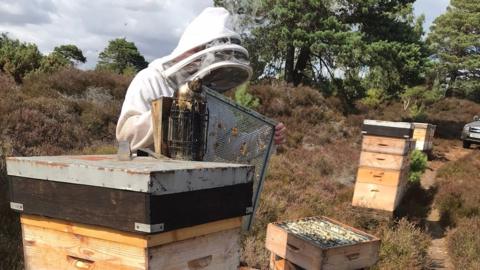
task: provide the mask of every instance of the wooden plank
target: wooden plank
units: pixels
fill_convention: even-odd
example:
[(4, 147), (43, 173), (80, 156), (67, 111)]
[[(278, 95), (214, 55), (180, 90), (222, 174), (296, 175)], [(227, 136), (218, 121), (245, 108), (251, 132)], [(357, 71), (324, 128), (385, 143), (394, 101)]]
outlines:
[(295, 265), (287, 260), (276, 255), (272, 252), (271, 251), (270, 261), (270, 265), (269, 263), (270, 270), (302, 270), (304, 269), (300, 267)]
[(267, 228), (266, 247), (269, 251), (281, 257), (286, 259), (295, 264), (306, 269), (321, 269), (323, 257), (323, 251), (311, 243), (291, 234), (289, 234), (284, 230), (274, 224), (270, 223)]
[(413, 139), (420, 140), (425, 140), (427, 137), (427, 130), (423, 130), (415, 129), (413, 136)]
[(429, 144), (422, 140), (417, 140), (416, 142), (415, 149), (422, 151), (428, 150), (427, 149)]
[(26, 224), (22, 224), (25, 260), (26, 270), (78, 269), (127, 270), (162, 269), (166, 270), (185, 269), (237, 269), (240, 261), (240, 228), (231, 229), (189, 239), (149, 248), (143, 248), (96, 238)]
[(242, 218), (238, 217), (199, 225), (187, 228), (180, 229), (168, 232), (149, 235), (142, 235), (123, 232), (97, 226), (92, 226), (47, 218), (38, 216), (26, 215), (21, 215), (20, 222), (24, 224), (73, 234), (125, 244), (131, 246), (140, 247), (144, 248), (157, 246), (188, 239), (221, 231), (237, 228), (241, 227)]
[[(356, 269), (369, 267), (375, 264), (378, 259), (378, 255), (380, 246), (380, 239), (372, 235), (370, 235), (357, 229), (326, 217), (321, 218), (356, 233), (363, 235), (368, 236), (371, 240), (352, 245), (323, 248), (308, 240), (302, 239), (273, 223), (268, 225), (267, 229), (266, 248), (273, 253), (270, 259), (270, 268), (277, 269), (295, 269), (299, 268), (312, 269)], [(288, 268), (288, 263), (292, 264), (295, 268)]]
[(350, 246), (339, 248), (335, 248), (327, 250), (325, 256), (329, 260), (325, 260), (321, 270), (328, 270), (347, 269), (352, 270), (364, 268), (374, 265), (379, 259), (380, 241), (373, 241), (366, 243), (359, 243), (358, 245)]
[(172, 103), (173, 99), (168, 97), (162, 97), (162, 98), (152, 101), (152, 116), (153, 126), (154, 146), (156, 154), (161, 154), (165, 156), (169, 156), (167, 140), (168, 118)]
[(215, 270), (238, 269), (240, 262), (240, 228), (220, 232), (183, 241), (175, 242), (168, 245), (160, 246), (149, 249), (148, 254), (149, 258), (148, 269), (153, 270), (159, 269), (166, 270), (181, 270), (185, 269), (194, 270)]
[(403, 183), (398, 186), (390, 186), (368, 183), (357, 182), (355, 186), (354, 193), (352, 201), (352, 205), (355, 206), (383, 210), (393, 212), (397, 207), (401, 201), (406, 187), (406, 183)]
[(154, 147), (155, 151), (157, 154), (161, 154), (162, 138), (162, 128), (161, 130), (162, 124), (162, 99), (156, 99), (158, 100), (153, 100), (151, 103), (151, 112), (152, 124), (154, 143)]
[(402, 155), (408, 155), (412, 147), (412, 142), (411, 140), (396, 138), (392, 138), (377, 136), (364, 135), (362, 145), (362, 151), (375, 152), (380, 153)]
[(409, 123), (403, 122), (391, 122), (385, 121), (365, 120), (362, 127), (362, 133), (365, 134), (377, 136), (393, 137), (398, 138), (411, 138), (413, 134), (413, 125)]
[(25, 265), (25, 270), (32, 270), (71, 269), (91, 269), (114, 270), (139, 270), (146, 269), (146, 250), (142, 248), (114, 242), (93, 238), (89, 238), (70, 233), (24, 224), (22, 224)]
[(253, 189), (253, 182), (234, 185), (189, 192), (173, 194), (169, 194), (162, 196), (149, 196), (148, 203), (150, 211), (150, 224), (159, 224), (163, 223), (165, 231), (173, 230), (225, 219), (245, 216), (252, 205)]
[(400, 185), (403, 181), (403, 177), (408, 173), (408, 167), (401, 170), (391, 170), (383, 169), (368, 167), (359, 167), (357, 174), (356, 183), (369, 183), (395, 187)]
[(387, 169), (396, 170), (401, 170), (407, 166), (409, 166), (409, 156), (404, 156), (388, 154), (363, 151), (362, 151), (360, 156), (359, 167), (367, 167)]
[(163, 195), (159, 195), (106, 188), (49, 181), (41, 181), (33, 179), (14, 177), (10, 177), (11, 191), (11, 198), (12, 202), (24, 204), (22, 213), (49, 217), (74, 222), (106, 227), (121, 231), (146, 234), (147, 232), (136, 231), (134, 223), (151, 224), (163, 224), (164, 232), (185, 228), (207, 223), (246, 215), (247, 209), (252, 206), (253, 182), (215, 188)]
[(91, 225), (104, 226), (118, 230), (135, 232), (134, 225), (136, 222), (149, 224), (149, 218), (146, 211), (147, 199), (147, 193), (131, 192), (122, 190), (50, 181), (42, 181), (26, 178), (9, 176), (11, 191), (11, 201), (23, 204), (23, 213), (50, 217), (73, 222), (87, 223)]
[(38, 216), (22, 214), (20, 218), (21, 224), (38, 227), (61, 232), (70, 233), (81, 236), (94, 238), (108, 241), (115, 242), (137, 247), (148, 247), (148, 236), (132, 234), (103, 227), (74, 223), (62, 220), (54, 219)]

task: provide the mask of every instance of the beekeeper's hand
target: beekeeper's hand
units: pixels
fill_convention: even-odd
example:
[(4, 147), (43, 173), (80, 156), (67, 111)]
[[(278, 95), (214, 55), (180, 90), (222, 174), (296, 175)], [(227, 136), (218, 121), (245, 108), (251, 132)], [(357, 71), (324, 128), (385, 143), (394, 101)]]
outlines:
[(275, 128), (275, 130), (274, 141), (276, 145), (280, 145), (285, 143), (286, 139), (286, 127), (283, 123), (279, 123)]

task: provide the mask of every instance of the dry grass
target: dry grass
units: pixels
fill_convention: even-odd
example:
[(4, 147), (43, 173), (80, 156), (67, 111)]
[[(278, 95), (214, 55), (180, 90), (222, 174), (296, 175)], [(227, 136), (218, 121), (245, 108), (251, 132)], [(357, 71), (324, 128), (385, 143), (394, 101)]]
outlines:
[[(447, 139), (459, 139), (461, 134), (462, 129), (465, 124), (472, 121), (473, 116), (480, 114), (480, 104), (468, 100), (453, 98), (447, 98), (439, 101), (428, 106), (425, 111), (426, 115), (425, 123), (426, 122), (438, 125), (434, 136)], [(390, 101), (380, 105), (380, 107), (374, 110), (370, 110), (359, 103), (357, 106), (359, 110), (366, 118), (391, 121), (413, 121), (407, 111), (403, 109), (402, 103), (398, 101)]]
[[(367, 112), (363, 114), (346, 116), (341, 112), (338, 100), (323, 98), (318, 91), (305, 87), (294, 88), (281, 84), (261, 84), (252, 87), (251, 92), (261, 100), (261, 106), (257, 109), (262, 113), (285, 123), (289, 131), (287, 142), (272, 159), (253, 230), (244, 237), (243, 263), (266, 270), (268, 255), (264, 247), (266, 225), (270, 222), (319, 215), (325, 215), (374, 234), (383, 239), (378, 269), (415, 269), (428, 268), (428, 259), (426, 253), (429, 237), (413, 223), (405, 220), (395, 222), (354, 209), (350, 205), (360, 150), (360, 127), (364, 117), (391, 120), (402, 120), (401, 104), (384, 105), (382, 112)], [(99, 72), (86, 72), (74, 70), (64, 70), (50, 76), (38, 74), (26, 79), (25, 85), (19, 86), (0, 74), (0, 141), (8, 155), (46, 155), (70, 153), (114, 153), (114, 129), (122, 100), (130, 78)], [(19, 269), (21, 265), (18, 237), (18, 222), (6, 204), (0, 204), (1, 226), (6, 229), (0, 230), (0, 255), (9, 260), (0, 260), (0, 269)], [(6, 202), (4, 194), (0, 194), (0, 202)], [(1, 185), (5, 187), (4, 180)]]
[(360, 127), (364, 116), (359, 115), (343, 116), (336, 106), (334, 100), (325, 100), (317, 91), (305, 87), (293, 88), (281, 85), (256, 85), (250, 91), (262, 101), (258, 111), (282, 121), (287, 125), (289, 132), (287, 144), (271, 161), (268, 175), (266, 179), (253, 230), (244, 239), (243, 262), (250, 266), (267, 270), (268, 254), (264, 247), (266, 225), (270, 222), (320, 215), (325, 215), (387, 239), (381, 247), (381, 259), (379, 267), (383, 268), (398, 269), (395, 265), (413, 266), (418, 269), (425, 268), (428, 262), (426, 251), (429, 239), (425, 233), (414, 227), (413, 223), (401, 221), (397, 226), (387, 219), (359, 211), (351, 207), (351, 200), (360, 151)]
[(17, 85), (5, 75), (0, 74), (0, 154), (0, 179), (0, 269), (10, 270), (23, 269), (18, 215), (10, 210), (7, 197), (8, 188), (5, 175), (4, 155), (24, 156), (29, 155), (56, 155), (70, 153), (112, 153), (114, 148), (115, 127), (120, 108), (126, 89), (131, 78), (103, 72), (83, 71), (72, 69), (67, 69), (51, 75), (41, 74), (35, 74), (26, 79), (23, 85)]
[(474, 116), (480, 114), (480, 104), (472, 101), (453, 98), (449, 98), (440, 101), (430, 106), (427, 110), (427, 116), (430, 123), (437, 125), (436, 135), (439, 137), (450, 139), (459, 139), (461, 134), (462, 129), (465, 124), (471, 122)]
[(430, 244), (431, 239), (414, 224), (402, 218), (393, 228), (389, 227), (384, 227), (381, 233), (382, 245), (380, 252), (380, 260), (374, 268), (377, 269), (425, 269), (430, 263), (427, 255), (427, 251)]
[(435, 199), (435, 202), (441, 214), (443, 224), (449, 226), (455, 226), (459, 218), (480, 216), (480, 192), (477, 190), (480, 185), (480, 151), (473, 151), (472, 153), (457, 161), (448, 164), (440, 169), (437, 174), (438, 192)]
[(449, 253), (453, 261), (454, 265), (456, 265), (457, 269), (464, 269), (475, 270), (480, 269), (480, 234), (478, 233), (480, 230), (480, 217), (476, 217), (472, 218), (464, 218), (459, 221), (456, 229), (450, 231), (447, 238), (448, 242), (448, 247)]

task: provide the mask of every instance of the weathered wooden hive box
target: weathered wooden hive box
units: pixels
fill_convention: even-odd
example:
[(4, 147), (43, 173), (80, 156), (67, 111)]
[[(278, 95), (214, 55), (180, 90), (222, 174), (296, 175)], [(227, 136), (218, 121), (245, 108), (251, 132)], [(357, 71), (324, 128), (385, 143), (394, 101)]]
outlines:
[(109, 270), (163, 270), (196, 269), (209, 270), (236, 269), (240, 261), (240, 235), (241, 217), (233, 218), (157, 234), (143, 235), (124, 232), (101, 227), (74, 223), (37, 216), (22, 215), (21, 219), (23, 236), (24, 257), (26, 270), (78, 270), (82, 269)]
[(431, 124), (425, 123), (413, 123), (414, 127), (413, 139), (415, 139), (416, 143), (415, 145), (415, 149), (422, 151), (431, 151), (433, 148), (433, 140), (436, 127), (436, 126)]
[(292, 269), (292, 265), (307, 269), (356, 269), (365, 268), (374, 265), (378, 259), (380, 240), (376, 237), (341, 223), (325, 217), (314, 217), (288, 222), (274, 223), (270, 223), (267, 228), (266, 247), (271, 253), (270, 268), (283, 270)]
[(9, 176), (11, 200), (11, 208), (21, 213), (25, 266), (27, 270), (75, 269), (128, 270), (159, 269), (236, 269), (240, 259), (240, 247), (239, 240), (242, 217), (251, 212), (254, 168), (247, 165), (169, 160), (159, 160), (148, 157), (137, 157), (130, 161), (118, 161), (116, 156), (110, 155), (94, 156), (26, 157), (7, 159), (7, 169)]
[(148, 157), (138, 157), (130, 161), (118, 161), (115, 155), (95, 156), (20, 157), (7, 158), (7, 170), (10, 182), (11, 208), (22, 213), (38, 215), (86, 224), (103, 226), (118, 230), (139, 233), (152, 233), (163, 232), (228, 218), (246, 215), (252, 206), (252, 188), (254, 172), (252, 166), (220, 163), (178, 161), (180, 160), (159, 160)]
[(404, 122), (393, 122), (369, 120), (365, 120), (363, 130), (362, 151), (360, 157), (352, 205), (362, 207), (390, 211), (394, 211), (400, 203), (406, 188), (410, 166), (409, 156), (414, 146), (415, 141), (410, 138), (413, 136), (413, 124)]

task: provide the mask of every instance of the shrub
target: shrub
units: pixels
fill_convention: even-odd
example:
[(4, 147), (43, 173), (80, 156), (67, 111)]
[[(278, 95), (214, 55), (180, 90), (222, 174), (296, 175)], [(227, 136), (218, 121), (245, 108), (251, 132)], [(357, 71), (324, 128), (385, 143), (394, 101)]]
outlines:
[(428, 158), (426, 154), (419, 150), (414, 150), (411, 155), (410, 165), (409, 180), (411, 182), (416, 183), (420, 182), (421, 177), (422, 175), (425, 171), (427, 167), (427, 164)]
[(413, 121), (420, 122), (424, 122), (427, 118), (426, 109), (424, 105), (423, 104), (417, 105), (419, 104), (415, 104), (411, 106), (410, 106), (408, 110), (409, 116)]
[(376, 108), (380, 106), (381, 104), (385, 102), (386, 98), (386, 94), (384, 90), (379, 88), (371, 88), (367, 90), (366, 95), (360, 102), (370, 108)]
[(408, 111), (410, 119), (417, 121), (424, 121), (427, 117), (426, 111), (426, 107), (434, 103), (442, 98), (442, 93), (440, 91), (429, 89), (423, 86), (417, 86), (415, 87), (409, 88), (401, 95), (402, 103), (403, 101), (404, 110)]
[(260, 104), (259, 103), (259, 99), (248, 93), (248, 84), (242, 84), (235, 92), (235, 101), (239, 104), (246, 107), (253, 109), (257, 108)]
[(0, 71), (10, 75), (14, 78), (16, 82), (21, 82), (25, 75), (39, 67), (42, 55), (35, 44), (22, 42), (16, 39), (12, 39), (5, 33), (0, 33)]
[(65, 69), (49, 74), (35, 72), (28, 76), (22, 84), (16, 85), (12, 78), (0, 73), (0, 228), (0, 269), (23, 269), (22, 249), (18, 216), (10, 210), (7, 197), (8, 188), (5, 176), (5, 156), (42, 155), (55, 155), (86, 152), (91, 153), (114, 153), (113, 147), (106, 147), (101, 145), (114, 145), (115, 127), (124, 93), (130, 79), (126, 77), (103, 72), (94, 72), (71, 69)]
[(428, 122), (437, 125), (435, 136), (437, 137), (449, 139), (456, 139), (460, 138), (462, 129), (465, 124), (472, 121), (473, 116), (478, 114), (480, 111), (480, 104), (471, 101), (454, 98), (447, 98), (428, 106), (427, 111)]
[(450, 231), (447, 236), (448, 250), (455, 266), (459, 269), (480, 269), (480, 233), (479, 235), (480, 227), (480, 217), (473, 218), (464, 218), (459, 221), (457, 228)]
[(428, 250), (431, 240), (429, 236), (418, 228), (412, 223), (405, 219), (401, 219), (395, 228), (391, 229), (387, 227), (383, 229), (381, 238), (382, 242), (380, 252), (380, 259), (374, 269), (426, 269), (430, 263), (428, 256)]
[(476, 217), (480, 216), (480, 192), (477, 191), (480, 183), (480, 152), (476, 151), (454, 162), (448, 164), (438, 170), (437, 174), (438, 192), (435, 199), (435, 203), (440, 212), (443, 224), (448, 225), (455, 225), (461, 218), (468, 217)]

